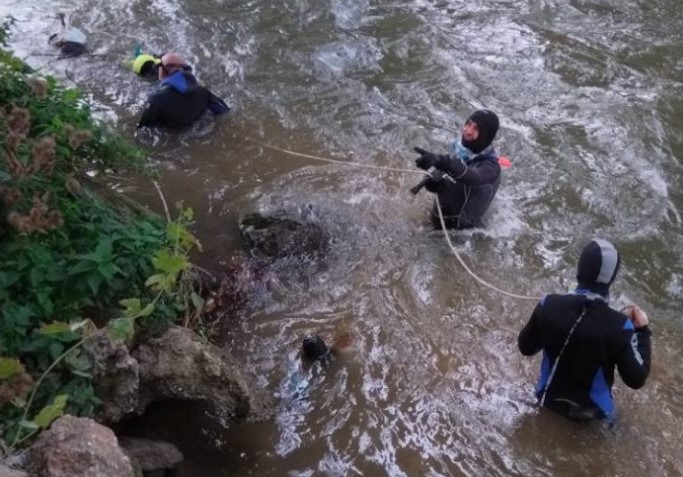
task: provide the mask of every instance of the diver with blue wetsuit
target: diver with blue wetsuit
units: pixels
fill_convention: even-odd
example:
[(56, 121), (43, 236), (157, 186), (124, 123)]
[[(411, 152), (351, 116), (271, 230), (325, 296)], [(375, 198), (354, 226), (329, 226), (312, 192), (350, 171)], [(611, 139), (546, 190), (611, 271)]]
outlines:
[(612, 244), (604, 240), (594, 239), (583, 249), (578, 265), (577, 277), (578, 287), (574, 292), (564, 295), (548, 295), (537, 305), (529, 321), (519, 334), (518, 341), (519, 350), (525, 357), (543, 351), (540, 375), (534, 392), (541, 405), (573, 420), (606, 419), (612, 422), (616, 416), (612, 392), (615, 367), (626, 386), (637, 389), (644, 385), (649, 373), (651, 361), (651, 346), (647, 315), (635, 305), (619, 312), (609, 307), (609, 288), (617, 274), (620, 262), (619, 254)]
[(167, 53), (161, 57), (158, 65), (161, 84), (159, 90), (150, 98), (149, 102), (138, 123), (138, 128), (143, 127), (161, 126), (171, 128), (180, 128), (188, 126), (201, 117), (208, 108), (214, 115), (225, 114), (230, 110), (229, 106), (220, 98), (204, 87), (199, 84), (191, 72), (191, 67), (185, 63), (179, 55), (172, 53)]
[[(424, 170), (437, 169), (424, 182), (424, 187), (430, 192), (437, 194), (447, 228), (464, 229), (480, 226), (482, 217), (488, 208), (498, 189), (501, 178), (501, 168), (492, 144), (499, 127), (498, 115), (489, 110), (475, 110), (466, 121), (460, 140), (454, 143), (452, 155), (437, 155), (416, 146), (415, 151), (421, 155), (416, 160), (416, 166)], [(431, 214), (432, 223), (436, 229), (442, 229), (437, 207), (435, 202)]]

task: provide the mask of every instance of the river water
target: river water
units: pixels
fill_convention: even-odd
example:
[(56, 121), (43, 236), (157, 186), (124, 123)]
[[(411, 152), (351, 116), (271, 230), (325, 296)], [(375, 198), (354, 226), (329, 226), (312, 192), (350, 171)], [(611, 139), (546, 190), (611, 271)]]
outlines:
[[(160, 171), (160, 184), (169, 202), (182, 200), (198, 213), (196, 231), (205, 248), (197, 262), (215, 268), (243, 247), (237, 228), (238, 216), (251, 211), (305, 213), (335, 237), (325, 263), (288, 263), (298, 272), (282, 281), (285, 291), (259, 296), (251, 312), (221, 339), (256, 380), (278, 396), (276, 421), (222, 430), (204, 421), (201, 411), (184, 410), (188, 420), (159, 410), (167, 425), (182, 426), (175, 434), (188, 457), (181, 476), (213, 477), (233, 475), (342, 476), (683, 476), (683, 328), (679, 313), (683, 290), (683, 218), (683, 99), (683, 10), (679, 0), (415, 0), (310, 0), (252, 1), (204, 0), (85, 1), (1, 0), (0, 13), (14, 15), (12, 46), (27, 62), (85, 90), (99, 115), (147, 150)], [(502, 118), (496, 147), (513, 161), (482, 229), (453, 236), (457, 250), (480, 277), (512, 292), (532, 296), (572, 289), (578, 251), (594, 235), (612, 240), (622, 253), (622, 271), (612, 291), (615, 308), (636, 301), (650, 314), (654, 340), (653, 370), (645, 388), (633, 392), (617, 380), (615, 395), (620, 416), (616, 428), (577, 425), (536, 409), (531, 398), (540, 358), (521, 358), (516, 348), (516, 334), (531, 313), (535, 302), (512, 299), (480, 285), (459, 266), (440, 232), (431, 231), (426, 217), (431, 197), (407, 192), (420, 176), (317, 162), (260, 146), (248, 138), (298, 152), (383, 167), (413, 169), (413, 145), (445, 152), (472, 109), (486, 106)], [(233, 105), (231, 116), (174, 136), (135, 132), (135, 120), (154, 85), (135, 78), (127, 66), (137, 42), (150, 52), (179, 51), (194, 65), (198, 78)], [(350, 332), (355, 341), (353, 350), (325, 367), (302, 368), (297, 353), (301, 338), (311, 331), (329, 336)], [(50, 16), (59, 11), (71, 12), (73, 24), (87, 31), (93, 56), (70, 60), (55, 60), (45, 40), (58, 24)], [(150, 183), (122, 178), (121, 187), (159, 211), (158, 195)]]

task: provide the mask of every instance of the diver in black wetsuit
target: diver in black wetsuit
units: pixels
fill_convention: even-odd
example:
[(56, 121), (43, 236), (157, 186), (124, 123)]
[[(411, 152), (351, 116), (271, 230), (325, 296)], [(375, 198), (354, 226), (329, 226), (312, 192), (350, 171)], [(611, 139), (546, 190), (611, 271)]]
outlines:
[(188, 126), (201, 117), (208, 108), (214, 115), (226, 114), (230, 109), (224, 101), (206, 88), (198, 84), (197, 80), (191, 73), (191, 68), (176, 53), (167, 53), (161, 57), (159, 64), (159, 78), (161, 82), (160, 89), (150, 98), (149, 103), (138, 122), (138, 128), (148, 126), (162, 126), (170, 128), (180, 128)]
[[(501, 178), (501, 170), (496, 153), (491, 146), (499, 127), (499, 120), (494, 112), (487, 110), (477, 110), (472, 113), (466, 122), (459, 142), (454, 143), (452, 155), (437, 155), (416, 146), (415, 150), (421, 155), (416, 161), (416, 166), (427, 171), (433, 167), (437, 170), (425, 182), (425, 188), (430, 192), (437, 194), (447, 228), (464, 229), (480, 226), (482, 217), (488, 208), (499, 187)], [(432, 223), (436, 229), (442, 229), (437, 207), (435, 202), (431, 214)]]
[(354, 343), (354, 339), (352, 333), (346, 332), (341, 332), (336, 334), (331, 345), (328, 345), (320, 336), (315, 334), (307, 336), (303, 339), (301, 353), (302, 357), (309, 363), (320, 361), (324, 363), (328, 363), (336, 356), (349, 353), (353, 349)]
[(543, 354), (539, 379), (534, 392), (541, 405), (574, 420), (606, 419), (612, 423), (616, 417), (612, 393), (615, 367), (627, 387), (638, 389), (644, 385), (649, 374), (651, 359), (650, 331), (648, 327), (648, 317), (641, 309), (634, 305), (620, 312), (608, 307), (609, 288), (616, 276), (620, 262), (619, 254), (610, 242), (595, 238), (583, 250), (579, 261), (577, 275), (578, 287), (574, 292), (564, 295), (549, 295), (542, 299), (518, 337), (518, 345), (522, 355), (531, 356), (542, 350)]

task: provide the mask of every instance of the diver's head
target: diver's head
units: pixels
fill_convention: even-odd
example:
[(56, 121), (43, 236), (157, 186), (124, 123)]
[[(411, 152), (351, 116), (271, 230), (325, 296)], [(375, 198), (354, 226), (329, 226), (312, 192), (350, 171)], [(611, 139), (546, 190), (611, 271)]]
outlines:
[(135, 73), (139, 76), (147, 78), (157, 78), (157, 70), (161, 64), (161, 60), (153, 55), (145, 54), (139, 54), (135, 59), (132, 66)]
[(461, 139), (461, 144), (475, 154), (479, 154), (492, 144), (499, 127), (499, 120), (496, 114), (491, 111), (486, 109), (474, 111), (469, 117), (464, 126)]
[(173, 53), (166, 53), (160, 58), (159, 79), (161, 80), (165, 79), (179, 71), (192, 71), (192, 67), (187, 64), (180, 55)]
[(326, 359), (330, 354), (330, 349), (322, 339), (317, 335), (312, 335), (304, 338), (302, 346), (302, 352), (304, 357), (312, 361)]
[(615, 279), (620, 266), (620, 257), (618, 252), (614, 246), (606, 240), (594, 238), (583, 249), (578, 264), (576, 276), (579, 288), (588, 290), (605, 297), (609, 295), (609, 288)]

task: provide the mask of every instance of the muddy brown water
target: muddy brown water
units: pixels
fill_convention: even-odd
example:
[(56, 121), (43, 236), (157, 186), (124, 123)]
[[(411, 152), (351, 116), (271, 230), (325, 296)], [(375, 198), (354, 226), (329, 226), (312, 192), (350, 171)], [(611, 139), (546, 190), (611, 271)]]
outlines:
[[(100, 116), (147, 150), (161, 173), (160, 182), (169, 203), (182, 200), (197, 212), (196, 232), (205, 247), (197, 262), (216, 267), (243, 247), (235, 220), (246, 211), (306, 213), (335, 237), (325, 264), (288, 263), (279, 267), (286, 291), (256, 296), (253, 310), (222, 340), (260, 384), (278, 395), (277, 416), (272, 423), (222, 429), (209, 422), (202, 409), (168, 403), (153, 409), (148, 426), (175, 437), (188, 455), (181, 476), (270, 475), (307, 476), (683, 476), (683, 417), (680, 301), (683, 297), (682, 237), (683, 13), (679, 0), (541, 0), (455, 1), (283, 0), (278, 2), (214, 0), (77, 1), (2, 0), (0, 12), (16, 17), (11, 46), (29, 63), (85, 90)], [(654, 368), (645, 389), (634, 391), (617, 382), (615, 394), (620, 417), (616, 429), (576, 425), (535, 409), (531, 395), (540, 358), (523, 359), (516, 350), (515, 333), (531, 313), (534, 304), (502, 296), (476, 283), (454, 260), (442, 236), (428, 229), (428, 194), (409, 195), (415, 176), (321, 163), (263, 148), (247, 137), (304, 153), (389, 167), (412, 168), (413, 145), (445, 152), (473, 106), (493, 108), (502, 117), (497, 149), (514, 161), (490, 210), (486, 228), (456, 236), (457, 249), (481, 277), (515, 293), (538, 296), (571, 288), (579, 249), (593, 235), (611, 239), (622, 252), (623, 268), (611, 296), (616, 307), (635, 301), (650, 313), (654, 338)], [(198, 78), (234, 106), (230, 116), (177, 135), (135, 132), (135, 120), (153, 86), (134, 77), (125, 65), (138, 42), (149, 51), (177, 50), (195, 65)], [(332, 335), (342, 330), (356, 334), (355, 351), (325, 368), (301, 369), (296, 350), (302, 336), (310, 331)], [(49, 16), (59, 11), (71, 12), (73, 23), (88, 32), (93, 55), (69, 61), (52, 58), (45, 40), (58, 24)], [(160, 211), (158, 194), (148, 182), (121, 177), (120, 188)]]

